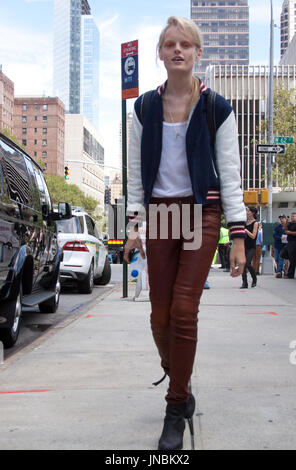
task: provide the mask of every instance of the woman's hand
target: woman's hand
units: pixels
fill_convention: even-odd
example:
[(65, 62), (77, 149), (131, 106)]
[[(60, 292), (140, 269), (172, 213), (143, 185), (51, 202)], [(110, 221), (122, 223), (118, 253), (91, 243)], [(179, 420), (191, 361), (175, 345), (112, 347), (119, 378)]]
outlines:
[(132, 250), (134, 249), (138, 249), (143, 259), (145, 259), (145, 254), (140, 236), (137, 230), (133, 227), (132, 227), (130, 231), (128, 239), (125, 245), (124, 252), (124, 260), (128, 263), (130, 263), (129, 255)]
[(246, 263), (244, 239), (240, 238), (237, 238), (233, 240), (233, 244), (231, 249), (230, 252), (230, 260), (231, 276), (233, 277), (237, 277), (243, 273), (245, 264)]

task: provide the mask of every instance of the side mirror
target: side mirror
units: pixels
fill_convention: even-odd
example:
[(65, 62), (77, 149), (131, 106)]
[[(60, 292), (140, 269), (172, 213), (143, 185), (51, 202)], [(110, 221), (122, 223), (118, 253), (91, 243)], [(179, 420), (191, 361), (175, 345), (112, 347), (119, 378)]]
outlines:
[(64, 202), (58, 204), (58, 209), (57, 211), (53, 211), (51, 212), (49, 217), (50, 219), (55, 221), (57, 220), (70, 219), (72, 216), (71, 204)]
[(61, 216), (62, 219), (68, 219), (72, 217), (72, 213), (71, 206), (69, 203), (64, 202), (60, 202), (58, 205), (58, 212)]

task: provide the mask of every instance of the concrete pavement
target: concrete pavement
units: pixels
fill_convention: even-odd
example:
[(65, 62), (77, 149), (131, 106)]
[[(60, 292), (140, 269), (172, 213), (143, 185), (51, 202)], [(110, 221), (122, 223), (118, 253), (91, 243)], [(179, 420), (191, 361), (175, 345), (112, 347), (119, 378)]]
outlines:
[[(120, 286), (88, 309), (45, 333), (42, 338), (0, 365), (0, 449), (48, 449), (155, 450), (162, 427), (165, 405), (164, 398), (167, 380), (156, 388), (150, 384), (162, 376), (158, 358), (150, 332), (149, 319), (150, 310), (149, 302), (132, 302), (134, 284), (129, 285), (129, 299), (121, 299), (122, 291)], [(295, 280), (276, 279), (271, 276), (258, 276), (258, 287), (240, 291), (241, 279), (234, 279), (217, 269), (212, 269), (209, 278), (211, 289), (204, 291), (199, 316), (199, 340), (192, 384), (197, 403), (194, 420), (196, 449), (296, 449), (296, 407), (295, 403), (296, 373), (291, 345), (296, 338)], [(184, 450), (191, 448), (188, 427), (186, 426)]]

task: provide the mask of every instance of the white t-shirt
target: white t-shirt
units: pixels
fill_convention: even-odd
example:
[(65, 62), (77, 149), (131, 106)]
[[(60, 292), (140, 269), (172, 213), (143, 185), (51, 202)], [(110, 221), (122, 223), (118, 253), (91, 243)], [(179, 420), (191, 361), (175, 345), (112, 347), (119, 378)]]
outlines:
[(193, 195), (192, 186), (188, 166), (186, 150), (186, 138), (187, 122), (181, 123), (171, 123), (163, 122), (162, 149), (161, 159), (159, 168), (152, 194), (152, 197), (185, 197)]

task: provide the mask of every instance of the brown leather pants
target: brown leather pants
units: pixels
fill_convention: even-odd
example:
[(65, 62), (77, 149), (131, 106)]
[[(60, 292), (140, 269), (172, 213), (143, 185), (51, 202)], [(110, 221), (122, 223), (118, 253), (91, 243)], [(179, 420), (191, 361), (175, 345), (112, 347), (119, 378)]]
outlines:
[[(181, 403), (187, 401), (189, 394), (188, 386), (192, 372), (196, 350), (197, 338), (197, 317), (200, 300), (217, 245), (219, 237), (221, 214), (220, 206), (215, 204), (202, 207), (202, 243), (200, 249), (184, 250), (184, 239), (181, 228), (178, 240), (172, 234), (172, 218), (169, 213), (168, 222), (164, 221), (169, 227), (167, 239), (160, 239), (158, 229), (157, 239), (151, 239), (149, 233), (151, 222), (151, 217), (147, 208), (147, 257), (150, 289), (151, 313), (151, 325), (153, 337), (159, 352), (162, 367), (170, 377), (168, 392), (166, 397), (167, 403)], [(164, 204), (168, 206), (172, 204), (190, 204), (190, 218), (191, 230), (193, 230), (194, 215), (194, 202), (192, 197), (175, 199), (171, 198), (162, 199), (158, 198), (151, 198), (151, 204)], [(158, 220), (157, 225), (159, 230), (162, 222)], [(179, 222), (182, 226), (182, 215)]]

